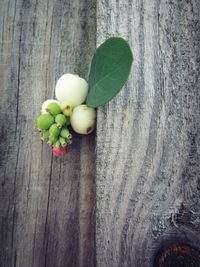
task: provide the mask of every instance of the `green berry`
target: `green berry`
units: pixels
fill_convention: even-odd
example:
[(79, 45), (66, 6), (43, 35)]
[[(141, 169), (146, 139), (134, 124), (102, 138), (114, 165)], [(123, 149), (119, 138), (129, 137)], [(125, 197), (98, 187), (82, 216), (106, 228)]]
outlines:
[(53, 147), (58, 147), (58, 149), (61, 145), (60, 141), (58, 139), (53, 145)]
[(44, 130), (42, 134), (41, 140), (44, 141), (49, 139), (49, 131), (48, 130)]
[(70, 134), (69, 130), (67, 128), (63, 128), (60, 133), (60, 136), (64, 138), (69, 138)]
[(50, 103), (47, 107), (47, 111), (54, 116), (55, 116), (61, 113), (62, 111), (59, 104), (55, 103)]
[(47, 110), (48, 105), (51, 103), (55, 103), (59, 104), (59, 102), (57, 100), (49, 99), (45, 101), (44, 101), (41, 108), (41, 113), (43, 114), (48, 113)]
[(57, 142), (58, 138), (59, 137), (51, 136), (50, 136), (48, 141), (47, 144), (52, 145), (56, 142)]
[(52, 137), (58, 137), (61, 131), (61, 129), (57, 126), (58, 125), (54, 123), (50, 128), (49, 130), (50, 136), (50, 137), (54, 136)]
[(37, 128), (40, 130), (45, 130), (49, 129), (52, 124), (54, 123), (54, 119), (52, 115), (48, 114), (44, 114), (40, 115), (37, 119)]
[(60, 128), (65, 125), (67, 124), (67, 120), (66, 116), (62, 114), (58, 114), (55, 118), (55, 122), (57, 123), (58, 127), (60, 127)]
[(62, 111), (65, 116), (71, 116), (73, 109), (72, 105), (68, 102), (66, 101), (62, 101), (64, 102), (61, 102), (60, 106)]
[(62, 147), (66, 146), (67, 144), (67, 140), (65, 138), (61, 137), (60, 136), (59, 140)]

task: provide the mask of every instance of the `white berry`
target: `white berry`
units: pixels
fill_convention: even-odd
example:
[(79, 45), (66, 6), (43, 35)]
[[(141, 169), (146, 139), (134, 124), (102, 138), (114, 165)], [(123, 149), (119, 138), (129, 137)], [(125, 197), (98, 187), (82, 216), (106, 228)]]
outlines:
[(48, 105), (51, 103), (55, 103), (59, 104), (59, 102), (57, 100), (49, 99), (44, 102), (43, 103), (41, 109), (41, 113), (43, 114), (48, 113), (47, 110)]
[(96, 112), (94, 108), (88, 107), (88, 106), (84, 104), (76, 107), (74, 109), (70, 118), (71, 125), (74, 131), (80, 134), (87, 134), (91, 133), (94, 129), (95, 125)]
[(88, 91), (88, 85), (86, 81), (82, 78), (77, 75), (76, 75), (68, 73), (63, 75), (59, 78), (59, 79), (56, 84), (55, 93), (57, 100), (60, 102), (66, 101), (72, 104), (73, 107), (75, 107), (81, 104), (85, 101)]

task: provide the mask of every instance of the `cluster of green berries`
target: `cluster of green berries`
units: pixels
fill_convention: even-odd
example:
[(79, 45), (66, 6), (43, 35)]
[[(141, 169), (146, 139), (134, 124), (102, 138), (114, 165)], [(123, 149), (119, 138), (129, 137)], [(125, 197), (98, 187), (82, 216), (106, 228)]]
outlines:
[(58, 151), (58, 149), (61, 149), (63, 155), (63, 148), (66, 149), (68, 145), (72, 143), (72, 136), (67, 127), (70, 123), (70, 117), (65, 115), (65, 114), (70, 115), (70, 106), (65, 105), (60, 105), (57, 103), (51, 103), (47, 105), (46, 112), (45, 114), (41, 114), (37, 119), (37, 129), (42, 132), (41, 140), (43, 141), (47, 141), (48, 144), (53, 147), (53, 154), (55, 154), (54, 151)]
[(42, 140), (47, 142), (52, 147), (53, 155), (58, 156), (64, 155), (67, 153), (67, 149), (68, 145), (72, 143), (72, 136), (67, 127), (71, 125), (72, 129), (79, 134), (88, 134), (92, 132), (95, 127), (96, 113), (95, 109), (84, 104), (88, 93), (88, 85), (86, 81), (82, 78), (77, 75), (68, 73), (61, 76), (57, 82), (55, 89), (55, 93), (57, 100), (50, 99), (45, 101), (42, 105), (41, 115), (37, 119), (37, 126), (38, 130), (42, 132)]

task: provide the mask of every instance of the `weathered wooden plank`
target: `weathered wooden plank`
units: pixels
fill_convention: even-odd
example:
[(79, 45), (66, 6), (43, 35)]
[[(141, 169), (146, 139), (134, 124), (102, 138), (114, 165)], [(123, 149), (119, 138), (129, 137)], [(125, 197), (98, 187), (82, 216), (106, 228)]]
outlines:
[(97, 45), (102, 42), (110, 35), (120, 35), (128, 39), (133, 49), (135, 60), (129, 81), (123, 91), (110, 103), (98, 111), (97, 140), (97, 152), (96, 197), (97, 201), (96, 222), (96, 243), (97, 267), (136, 266), (140, 267), (152, 266), (155, 253), (164, 243), (172, 241), (176, 242), (181, 241), (199, 248), (200, 234), (200, 193), (199, 189), (200, 177), (200, 97), (199, 88), (200, 84), (198, 79), (200, 63), (200, 1), (172, 0), (168, 1), (160, 0), (119, 1), (111, 0), (102, 0), (98, 2), (97, 15)]
[(68, 156), (62, 159), (55, 159), (51, 157), (50, 149), (39, 141), (39, 136), (35, 129), (35, 119), (39, 112), (41, 104), (45, 99), (54, 97), (55, 82), (60, 75), (66, 72), (75, 72), (87, 77), (88, 66), (95, 47), (95, 1), (81, 0), (70, 1), (38, 0), (0, 0), (0, 75), (1, 110), (0, 114), (1, 126), (1, 143), (0, 174), (1, 178), (0, 193), (0, 266), (5, 267), (18, 266), (22, 267), (33, 266), (37, 267), (82, 266), (94, 266), (94, 186), (95, 168), (93, 156), (94, 152), (94, 135), (86, 138), (74, 135), (74, 143)]

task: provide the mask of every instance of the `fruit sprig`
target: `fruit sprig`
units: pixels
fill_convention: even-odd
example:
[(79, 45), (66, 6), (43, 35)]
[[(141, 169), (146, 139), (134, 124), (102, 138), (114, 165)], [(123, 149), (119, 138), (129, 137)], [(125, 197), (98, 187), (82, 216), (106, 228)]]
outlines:
[(53, 155), (56, 156), (66, 155), (68, 146), (72, 143), (72, 134), (70, 133), (69, 126), (76, 132), (80, 134), (89, 134), (95, 129), (96, 112), (95, 108), (102, 106), (112, 100), (119, 92), (127, 80), (129, 75), (133, 59), (133, 56), (129, 44), (123, 39), (119, 37), (111, 37), (98, 47), (93, 57), (90, 70), (88, 83), (82, 78), (77, 75), (68, 73), (61, 76), (56, 84), (55, 90), (56, 100), (50, 99), (45, 101), (42, 105), (41, 114), (37, 119), (37, 129), (42, 132), (41, 140), (47, 142), (52, 147)]
[(42, 133), (41, 140), (46, 142), (52, 147), (52, 151), (54, 156), (62, 156), (66, 154), (68, 147), (72, 142), (72, 134), (70, 133), (69, 126), (71, 125), (72, 129), (76, 132), (80, 134), (88, 134), (92, 132), (95, 128), (95, 124), (96, 112), (94, 108), (89, 107), (85, 104), (81, 104), (85, 101), (88, 91), (88, 85), (86, 81), (82, 78), (77, 75), (67, 73), (61, 76), (58, 81), (56, 85), (55, 92), (57, 100), (51, 99), (46, 100), (42, 105), (41, 111), (41, 115), (37, 119), (37, 129)]

